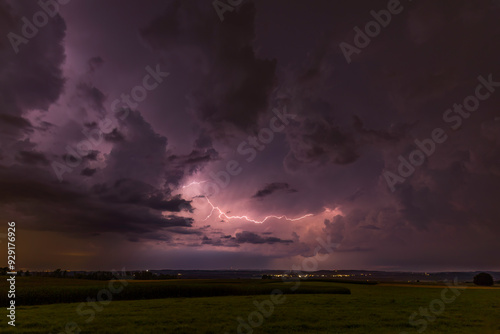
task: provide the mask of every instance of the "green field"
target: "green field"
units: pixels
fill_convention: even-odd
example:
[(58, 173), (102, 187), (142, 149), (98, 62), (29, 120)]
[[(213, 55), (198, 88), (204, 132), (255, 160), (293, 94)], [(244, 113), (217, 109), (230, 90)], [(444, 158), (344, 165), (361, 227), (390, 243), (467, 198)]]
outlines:
[[(258, 280), (252, 279), (242, 280), (238, 279), (230, 280), (175, 280), (156, 281), (152, 280), (144, 281), (131, 280), (126, 282), (126, 287), (120, 288), (122, 284), (118, 280), (113, 284), (113, 288), (123, 290), (112, 294), (112, 300), (127, 300), (150, 299), (192, 297), (241, 296), (270, 294), (274, 289), (280, 289), (287, 294), (350, 294), (349, 289), (338, 285), (331, 285), (300, 284), (300, 289), (290, 290), (296, 283), (291, 282), (287, 284), (277, 280)], [(24, 306), (61, 303), (82, 302), (88, 297), (96, 297), (101, 289), (110, 289), (108, 281), (34, 277), (18, 277), (16, 281), (16, 305)], [(6, 293), (0, 295), (0, 306), (8, 306), (8, 297)], [(1, 281), (0, 289), (7, 291), (7, 281)]]
[[(248, 322), (249, 315), (258, 310), (253, 302), (270, 304), (270, 292), (277, 288), (288, 294), (292, 285), (279, 282), (252, 280), (177, 280), (156, 282), (132, 282), (120, 293), (113, 295), (113, 301), (94, 312), (95, 318), (86, 323), (90, 316), (77, 314), (78, 303), (63, 303), (47, 305), (21, 306), (16, 308), (16, 327), (7, 326), (5, 314), (0, 329), (1, 333), (64, 333), (65, 324), (73, 322), (85, 333), (238, 333), (238, 316)], [(279, 304), (273, 304), (274, 310), (267, 309), (261, 325), (252, 329), (254, 333), (397, 333), (404, 331), (415, 334), (420, 327), (410, 327), (409, 316), (421, 308), (429, 308), (430, 303), (441, 298), (441, 292), (445, 286), (397, 286), (385, 284), (373, 285), (302, 281), (296, 292), (304, 294), (282, 295)], [(480, 289), (468, 287), (452, 302), (445, 304), (445, 309), (431, 321), (427, 321), (426, 333), (500, 333), (500, 288)], [(160, 287), (173, 286), (195, 294), (201, 292), (226, 293), (230, 291), (244, 294), (245, 290), (252, 295), (201, 297), (181, 297), (140, 300), (117, 300), (121, 293), (125, 295), (127, 290), (155, 287), (160, 291)], [(106, 286), (107, 282), (101, 282), (65, 279), (29, 279), (18, 283), (18, 290), (26, 289), (33, 293), (47, 289), (53, 292), (57, 286), (66, 293), (72, 290), (101, 288)], [(97, 298), (95, 292), (86, 297)], [(247, 327), (242, 333), (251, 333)], [(352, 294), (346, 294), (345, 288), (349, 289)], [(254, 294), (266, 290), (264, 294)], [(416, 320), (425, 318), (419, 315)], [(7, 288), (3, 282), (0, 287)]]

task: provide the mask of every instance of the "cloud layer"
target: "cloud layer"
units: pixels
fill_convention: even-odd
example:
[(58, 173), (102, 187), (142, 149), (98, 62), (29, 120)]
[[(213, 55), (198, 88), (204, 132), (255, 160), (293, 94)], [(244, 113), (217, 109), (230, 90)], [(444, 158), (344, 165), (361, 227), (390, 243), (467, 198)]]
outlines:
[[(422, 1), (403, 4), (404, 10), (348, 63), (338, 44), (355, 41), (355, 26), (362, 28), (373, 19), (369, 12), (387, 7), (385, 2), (358, 1), (349, 5), (320, 0), (315, 4), (257, 0), (246, 2), (220, 20), (210, 2), (153, 1), (141, 10), (132, 2), (69, 2), (16, 53), (7, 37), (0, 42), (0, 220), (17, 222), (25, 233), (26, 267), (46, 268), (60, 258), (60, 267), (70, 267), (73, 259), (63, 254), (88, 254), (74, 269), (93, 269), (93, 265), (111, 266), (124, 256), (130, 258), (129, 266), (169, 267), (230, 267), (241, 254), (240, 268), (260, 267), (285, 268), (302, 258), (314, 255), (318, 236), (339, 244), (324, 266), (328, 268), (405, 269), (492, 269), (500, 264), (492, 252), (498, 244), (500, 210), (495, 201), (500, 184), (500, 124), (496, 107), (500, 98), (498, 62), (498, 7), (490, 1)], [(429, 139), (437, 127), (448, 137), (392, 191), (383, 173), (399, 173), (401, 158), (409, 160), (417, 142)], [(34, 2), (0, 0), (0, 34), (22, 33), (23, 17), (29, 19), (41, 8)], [(112, 103), (143, 83), (146, 66), (157, 66), (172, 74), (135, 106), (117, 110)], [(473, 111), (460, 114), (460, 127), (453, 129), (443, 115), (475, 94), (481, 76), (494, 82), (482, 90), (491, 94)], [(274, 108), (297, 115), (270, 139), (262, 135), (275, 115)], [(54, 243), (36, 255), (29, 245), (39, 235), (50, 235)], [(255, 159), (249, 162), (239, 148), (242, 142), (255, 151)], [(219, 190), (206, 199), (208, 184), (216, 185)], [(227, 167), (235, 162), (241, 167), (238, 173)], [(54, 171), (54, 162), (62, 175), (62, 183)], [(109, 131), (102, 131), (106, 119)]]

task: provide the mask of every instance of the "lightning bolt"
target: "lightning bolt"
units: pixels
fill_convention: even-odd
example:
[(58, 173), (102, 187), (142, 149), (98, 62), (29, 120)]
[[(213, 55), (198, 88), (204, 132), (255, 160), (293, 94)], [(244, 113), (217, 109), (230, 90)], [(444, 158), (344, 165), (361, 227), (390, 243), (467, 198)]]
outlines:
[(228, 220), (233, 219), (240, 219), (255, 223), (260, 224), (264, 223), (267, 220), (271, 218), (281, 219), (285, 219), (289, 221), (295, 221), (303, 219), (307, 217), (313, 216), (313, 214), (307, 214), (303, 216), (295, 218), (290, 218), (285, 215), (280, 216), (270, 215), (272, 216), (267, 216), (262, 220), (260, 221), (252, 219), (247, 216), (229, 216), (222, 211), (219, 207), (213, 205), (211, 201), (205, 196), (204, 197), (210, 205), (212, 209), (210, 213), (204, 220), (205, 221), (211, 217), (215, 211), (219, 211), (219, 219), (223, 219), (224, 218)]
[(184, 189), (189, 187), (193, 185), (197, 185), (208, 182), (209, 181), (198, 181), (200, 182), (195, 181), (193, 182), (192, 182), (189, 184), (182, 187), (182, 189)]

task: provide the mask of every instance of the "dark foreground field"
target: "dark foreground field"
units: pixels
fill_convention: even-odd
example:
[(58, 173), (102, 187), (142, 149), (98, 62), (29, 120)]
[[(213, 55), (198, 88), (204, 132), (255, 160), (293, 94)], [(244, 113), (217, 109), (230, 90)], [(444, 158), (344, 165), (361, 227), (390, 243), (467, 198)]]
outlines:
[[(135, 280), (127, 281), (125, 286), (121, 281), (114, 281), (111, 286), (109, 281), (82, 280), (76, 279), (60, 279), (37, 277), (17, 277), (16, 306), (36, 305), (62, 303), (83, 302), (89, 297), (96, 297), (102, 289), (110, 291), (113, 300), (129, 300), (192, 297), (240, 296), (271, 294), (272, 290), (279, 289), (286, 294), (350, 294), (349, 289), (338, 285), (328, 285), (300, 284), (300, 289), (291, 289), (298, 283), (290, 282), (286, 284), (278, 280), (255, 280), (250, 279), (244, 280), (237, 279), (229, 280), (189, 280), (139, 281)], [(0, 294), (0, 306), (8, 306), (7, 294)], [(0, 287), (7, 291), (7, 283), (2, 281)], [(101, 296), (106, 300), (105, 290)]]
[[(78, 333), (77, 327), (83, 333), (233, 333), (250, 333), (416, 333), (418, 329), (425, 329), (425, 333), (500, 333), (500, 288), (480, 289), (472, 287), (459, 291), (459, 295), (452, 302), (446, 303), (437, 316), (429, 313), (427, 318), (421, 315), (414, 316), (414, 327), (409, 324), (411, 313), (439, 306), (444, 286), (437, 285), (429, 286), (408, 285), (396, 286), (388, 284), (370, 285), (302, 281), (296, 292), (305, 294), (283, 295), (277, 300), (269, 294), (276, 288), (288, 294), (293, 284), (265, 281), (191, 281), (132, 282), (121, 292), (113, 295), (113, 301), (104, 305), (96, 304), (95, 308), (79, 303), (62, 303), (49, 305), (21, 306), (17, 308), (16, 327), (7, 326), (5, 315), (0, 328), (1, 333), (65, 333), (66, 325), (69, 333)], [(65, 293), (72, 291), (91, 291), (86, 289), (106, 286), (106, 282), (53, 279), (34, 280), (19, 283), (19, 292), (23, 286), (33, 293), (47, 289), (56, 292), (55, 283)], [(192, 293), (190, 298), (180, 297), (157, 299), (120, 301), (119, 296), (129, 290), (155, 287), (159, 290), (161, 286), (176, 287)], [(197, 292), (230, 291), (249, 292), (252, 295), (202, 297), (193, 297)], [(445, 297), (452, 300), (453, 292), (449, 290)], [(93, 293), (85, 297), (96, 298), (96, 292), (92, 289)], [(188, 289), (196, 285), (196, 289)]]

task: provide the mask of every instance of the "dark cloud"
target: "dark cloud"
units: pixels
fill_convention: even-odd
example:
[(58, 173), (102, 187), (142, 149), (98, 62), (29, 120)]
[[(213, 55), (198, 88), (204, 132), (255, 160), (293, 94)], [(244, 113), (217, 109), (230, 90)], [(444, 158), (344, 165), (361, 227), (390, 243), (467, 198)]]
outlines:
[(44, 165), (48, 165), (49, 161), (43, 153), (32, 151), (20, 151), (16, 157), (16, 160), (21, 163), (31, 165), (35, 165), (39, 164)]
[(90, 58), (88, 62), (89, 72), (92, 73), (94, 72), (104, 64), (104, 62), (103, 58), (102, 58), (98, 56)]
[(107, 159), (107, 165), (103, 172), (107, 179), (115, 181), (122, 179), (131, 179), (154, 185), (161, 183), (167, 162), (167, 138), (156, 133), (151, 126), (138, 111), (129, 110), (126, 119), (126, 123), (121, 122), (121, 128), (126, 129), (125, 140), (115, 142), (111, 151)]
[[(213, 7), (205, 4), (175, 0), (169, 5), (164, 14), (142, 30), (142, 37), (155, 49), (165, 50), (171, 59), (199, 62), (196, 68), (197, 88), (190, 93), (190, 100), (197, 115), (211, 131), (224, 132), (224, 125), (229, 124), (241, 130), (253, 129), (261, 116), (268, 110), (269, 96), (275, 85), (276, 60), (259, 59), (254, 50), (255, 28), (255, 6), (251, 3), (243, 4), (238, 10), (238, 15), (230, 16), (223, 25), (213, 13)], [(182, 57), (176, 58), (176, 52), (183, 53)], [(187, 21), (183, 20), (187, 16), (192, 18)]]
[(119, 132), (119, 130), (115, 128), (110, 132), (103, 135), (105, 140), (109, 142), (119, 142), (125, 140), (125, 138), (123, 134)]
[(203, 130), (202, 130), (199, 135), (194, 144), (194, 147), (201, 150), (213, 148), (213, 143), (211, 138), (207, 132)]
[(220, 246), (224, 245), (223, 244), (221, 240), (222, 239), (219, 239), (215, 240), (206, 236), (205, 235), (202, 239), (202, 244), (205, 245)]
[(36, 129), (40, 131), (45, 132), (50, 131), (50, 130), (55, 128), (56, 126), (53, 124), (49, 122), (45, 121), (40, 121), (38, 125), (37, 123)]
[(380, 228), (374, 225), (368, 224), (370, 225), (365, 225), (359, 227), (361, 228), (375, 230), (380, 230)]
[[(241, 244), (261, 245), (266, 244), (281, 244), (288, 245), (293, 243), (293, 240), (286, 240), (275, 237), (269, 236), (262, 236), (256, 233), (247, 231), (243, 231), (235, 234), (235, 237), (228, 235), (223, 235), (219, 237), (208, 237), (205, 234), (201, 240), (201, 245), (208, 245), (222, 247), (240, 247)], [(267, 233), (262, 233), (262, 235), (270, 235)]]
[[(163, 240), (164, 234), (163, 229), (170, 227), (191, 227), (194, 222), (192, 218), (179, 217), (173, 214), (163, 216), (162, 212), (168, 211), (173, 213), (192, 210), (190, 203), (177, 196), (169, 198), (152, 187), (142, 183), (125, 180), (118, 182), (111, 187), (104, 185), (94, 186), (93, 191), (89, 192), (82, 189), (72, 188), (70, 184), (51, 181), (52, 177), (44, 172), (25, 167), (18, 167), (16, 170), (0, 167), (0, 180), (3, 186), (0, 191), (0, 201), (3, 207), (2, 218), (7, 219), (5, 215), (13, 209), (21, 211), (29, 216), (24, 221), (26, 227), (35, 230), (57, 231), (78, 236), (88, 236), (106, 233), (113, 233), (145, 239)], [(54, 210), (50, 203), (58, 203), (59, 210)]]
[(95, 150), (91, 150), (87, 155), (83, 157), (86, 160), (92, 161), (96, 161), (97, 160), (99, 155), (99, 151)]
[[(44, 29), (40, 29), (35, 38), (31, 38), (28, 43), (19, 45), (19, 51), (17, 55), (7, 38), (1, 46), (0, 53), (2, 67), (8, 66), (9, 71), (4, 71), (0, 83), (0, 90), (4, 93), (0, 96), (3, 107), (7, 106), (7, 113), (11, 115), (20, 116), (20, 112), (26, 108), (38, 108), (46, 110), (50, 104), (56, 101), (63, 88), (64, 82), (60, 66), (65, 58), (62, 42), (65, 35), (66, 26), (63, 19), (58, 15), (48, 21)], [(0, 27), (0, 31), (4, 37), (10, 32), (21, 34), (21, 22), (20, 18), (24, 15), (28, 16), (39, 8), (36, 2), (17, 2), (11, 7), (3, 0), (0, 4), (0, 14), (3, 18)]]
[[(166, 230), (168, 231), (176, 234), (193, 235), (201, 235), (203, 232), (201, 230), (197, 229), (183, 227), (179, 227), (175, 226), (177, 227), (171, 227)], [(188, 220), (191, 221), (193, 220)]]
[(208, 245), (218, 247), (223, 247), (236, 248), (241, 246), (236, 242), (235, 238), (229, 235), (227, 236), (222, 236), (218, 238), (211, 238), (205, 235), (204, 235), (202, 239), (201, 240), (201, 245)]
[(270, 195), (274, 193), (279, 191), (283, 191), (289, 193), (293, 193), (298, 191), (292, 188), (291, 188), (289, 184), (288, 183), (280, 182), (276, 182), (268, 184), (267, 184), (264, 188), (257, 191), (258, 192), (251, 197), (256, 198), (262, 198)]
[(236, 233), (235, 237), (235, 241), (240, 244), (244, 243), (257, 244), (272, 244), (281, 243), (288, 244), (293, 243), (293, 240), (285, 240), (275, 237), (263, 237), (255, 233), (247, 231), (243, 231), (243, 232)]
[(80, 82), (76, 87), (76, 93), (78, 97), (88, 103), (89, 107), (99, 112), (104, 112), (105, 108), (104, 103), (106, 101), (106, 97), (103, 92), (91, 84), (84, 82)]
[[(190, 153), (183, 161), (183, 164), (194, 165), (198, 165), (209, 162), (214, 161), (219, 159), (219, 156), (217, 152), (213, 149), (209, 149), (205, 151), (199, 151), (195, 150)], [(191, 171), (195, 171), (192, 168)]]
[(204, 149), (196, 149), (185, 155), (172, 155), (168, 157), (169, 168), (166, 172), (166, 176), (167, 183), (177, 188), (183, 178), (203, 170), (205, 166), (212, 162), (220, 160), (219, 153), (210, 146)]
[(88, 177), (92, 176), (96, 173), (97, 169), (88, 168), (84, 168), (81, 172), (81, 175), (88, 176)]
[(94, 193), (102, 199), (108, 202), (123, 204), (130, 204), (147, 207), (156, 210), (175, 212), (186, 211), (192, 211), (191, 202), (183, 199), (179, 195), (171, 197), (170, 198), (168, 193), (159, 190), (153, 186), (140, 181), (129, 179), (120, 179), (110, 186), (106, 184), (98, 184), (93, 186)]
[(342, 242), (344, 238), (345, 228), (345, 221), (344, 223), (345, 218), (340, 215), (338, 215), (334, 217), (331, 221), (327, 219), (324, 222), (325, 227), (324, 227), (323, 231), (331, 238), (332, 242), (336, 243), (340, 243)]
[(11, 3), (1, 0), (0, 5), (0, 34), (4, 37), (0, 43), (0, 104), (3, 108), (0, 112), (0, 140), (5, 143), (10, 143), (32, 133), (34, 129), (32, 123), (26, 116), (26, 111), (36, 109), (45, 112), (49, 106), (58, 99), (65, 82), (60, 67), (66, 58), (62, 44), (66, 28), (65, 23), (59, 15), (50, 20), (45, 27), (38, 32), (35, 38), (31, 38), (27, 44), (20, 44), (17, 54), (7, 37), (10, 32), (21, 36), (21, 16), (28, 16), (39, 8), (36, 2), (17, 2)]
[[(423, 0), (404, 4), (405, 9), (348, 64), (338, 43), (354, 41), (354, 26), (364, 26), (376, 4), (368, 1), (350, 2), (316, 1), (313, 9), (309, 3), (280, 0), (246, 2), (220, 20), (211, 2), (153, 0), (139, 11), (131, 2), (89, 0), (68, 5), (44, 27), (15, 53), (7, 38), (0, 39), (0, 220), (20, 219), (27, 233), (58, 232), (64, 242), (70, 236), (94, 238), (96, 247), (115, 248), (117, 254), (146, 248), (140, 242), (167, 243), (165, 251), (151, 250), (146, 261), (163, 267), (165, 259), (182, 266), (281, 265), (295, 255), (314, 256), (318, 235), (338, 244), (336, 255), (322, 265), (331, 267), (402, 268), (449, 265), (459, 268), (497, 265), (492, 251), (498, 244), (500, 210), (497, 202), (500, 179), (500, 122), (493, 121), (498, 117), (499, 88), (453, 132), (443, 120), (443, 112), (475, 92), (479, 74), (500, 82), (498, 36), (498, 6), (490, 1)], [(194, 181), (211, 181), (211, 173), (222, 174), (228, 160), (238, 160), (243, 171), (209, 199), (224, 212), (259, 220), (268, 215), (302, 216), (308, 212), (315, 215), (299, 221), (271, 219), (257, 225), (244, 219), (218, 219), (217, 213), (205, 222), (210, 209), (199, 184), (185, 189), (180, 185)], [(416, 147), (415, 140), (426, 140), (438, 126), (450, 137), (392, 192), (383, 176), (384, 171), (397, 172), (401, 156), (407, 158)], [(122, 110), (117, 120), (106, 104), (142, 83), (145, 66), (156, 64), (173, 75), (135, 108)], [(98, 130), (104, 117), (114, 120), (113, 131), (104, 135), (100, 144), (81, 154), (82, 162), (65, 173), (63, 183), (56, 180), (51, 162), (65, 162), (67, 147), (75, 147), (87, 137), (81, 132)], [(256, 159), (247, 165), (237, 146), (272, 125), (273, 108), (296, 116), (263, 147), (256, 147)], [(31, 17), (40, 7), (34, 2), (0, 0), (0, 33), (20, 32), (22, 16)], [(272, 196), (278, 192), (293, 192), (292, 186), (300, 191), (291, 196)], [(101, 256), (92, 265), (112, 260)], [(175, 247), (176, 257), (172, 257), (170, 247)]]
[(27, 120), (25, 118), (13, 115), (4, 114), (0, 114), (0, 122), (4, 124), (23, 129), (31, 128), (32, 127), (31, 123)]

